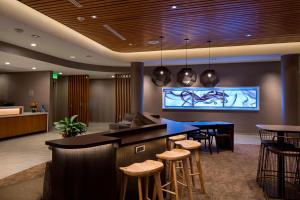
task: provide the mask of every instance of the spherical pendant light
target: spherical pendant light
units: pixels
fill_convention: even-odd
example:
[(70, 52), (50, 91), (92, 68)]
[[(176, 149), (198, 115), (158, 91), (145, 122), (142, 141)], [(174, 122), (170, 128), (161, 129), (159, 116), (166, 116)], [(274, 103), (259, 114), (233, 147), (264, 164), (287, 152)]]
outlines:
[(219, 77), (216, 71), (214, 70), (208, 69), (204, 71), (203, 71), (200, 76), (200, 82), (201, 82), (203, 86), (208, 87), (212, 87), (216, 86), (219, 82)]
[(152, 82), (157, 86), (162, 87), (167, 85), (171, 80), (171, 73), (167, 68), (163, 66), (162, 59), (162, 42), (163, 36), (160, 37), (161, 41), (161, 65), (160, 67), (156, 67), (153, 71), (152, 76)]
[(188, 86), (187, 87), (191, 86), (196, 82), (197, 78), (197, 74), (190, 68), (185, 68), (181, 69), (177, 75), (177, 82), (184, 86)]
[(191, 86), (195, 83), (197, 79), (197, 75), (192, 69), (187, 67), (187, 44), (189, 39), (185, 39), (186, 43), (186, 67), (180, 70), (177, 75), (177, 82), (182, 85), (187, 87)]
[(208, 41), (209, 47), (209, 68), (203, 71), (200, 76), (200, 82), (201, 82), (203, 86), (208, 87), (214, 87), (220, 82), (219, 77), (216, 71), (211, 69), (211, 63), (210, 50), (210, 46), (211, 42), (210, 40)]
[(152, 78), (152, 82), (157, 86), (162, 87), (167, 85), (171, 80), (171, 73), (166, 67), (160, 66), (162, 67), (156, 67), (153, 71)]

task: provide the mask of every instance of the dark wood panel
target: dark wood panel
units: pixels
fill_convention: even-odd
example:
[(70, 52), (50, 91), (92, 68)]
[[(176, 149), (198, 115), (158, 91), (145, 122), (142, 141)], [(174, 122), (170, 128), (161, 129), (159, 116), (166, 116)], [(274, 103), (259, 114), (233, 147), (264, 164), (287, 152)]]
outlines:
[(13, 137), (27, 134), (41, 132), (46, 132), (47, 130), (48, 122), (47, 124), (48, 117), (47, 119), (47, 114), (41, 114), (37, 115), (23, 115), (17, 116), (11, 117), (13, 116), (7, 117), (1, 117), (0, 120), (0, 139), (5, 138)]
[(68, 81), (68, 98), (69, 116), (75, 115), (79, 115), (78, 116), (77, 120), (81, 122), (88, 123), (89, 121), (88, 102), (89, 104), (89, 77), (86, 75), (76, 75), (72, 76), (69, 76)]
[[(206, 47), (207, 38), (213, 40), (213, 46), (224, 46), (241, 45), (260, 44), (284, 42), (293, 42), (300, 41), (300, 1), (290, 0), (267, 0), (263, 1), (249, 0), (240, 0), (236, 1), (222, 0), (215, 1), (193, 0), (186, 1), (184, 0), (168, 1), (158, 0), (128, 0), (124, 1), (120, 0), (105, 0), (101, 1), (91, 0), (81, 0), (82, 7), (79, 9), (66, 0), (57, 1), (53, 0), (19, 0), (27, 5), (56, 20), (113, 50), (123, 52), (127, 52), (159, 50), (160, 45), (149, 45), (148, 40), (158, 40), (161, 34), (165, 35), (164, 49), (179, 49), (184, 48), (184, 38), (189, 37), (191, 40), (189, 48)], [(107, 24), (124, 36), (127, 40), (121, 40), (103, 27), (103, 24)], [(80, 17), (85, 17), (86, 21), (80, 22), (75, 18)], [(97, 15), (98, 19), (91, 19), (90, 15)], [(178, 9), (171, 9), (171, 5), (176, 5)], [(247, 34), (251, 34), (251, 37), (246, 37)]]
[(131, 105), (130, 88), (130, 74), (116, 74), (115, 77), (115, 99), (116, 97), (115, 106), (115, 122), (118, 122), (122, 120), (124, 116), (125, 113), (130, 113), (131, 109)]

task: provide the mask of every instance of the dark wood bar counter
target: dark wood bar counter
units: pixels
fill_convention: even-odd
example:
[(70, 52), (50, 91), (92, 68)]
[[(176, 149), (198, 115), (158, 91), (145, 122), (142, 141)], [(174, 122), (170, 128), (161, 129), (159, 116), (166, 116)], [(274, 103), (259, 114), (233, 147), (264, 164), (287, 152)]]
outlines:
[[(172, 120), (161, 118), (145, 113), (144, 115), (151, 124), (143, 125), (138, 127), (106, 132), (84, 135), (76, 137), (49, 141), (45, 143), (50, 146), (52, 150), (52, 162), (48, 172), (50, 179), (47, 183), (51, 189), (51, 195), (47, 199), (63, 200), (74, 199), (105, 199), (112, 200), (117, 199), (121, 182), (119, 168), (121, 166), (126, 166), (138, 162), (142, 162), (149, 159), (156, 160), (156, 154), (164, 152), (167, 147), (167, 138), (174, 135), (194, 133), (201, 128), (217, 128), (226, 129), (232, 136), (232, 143), (234, 128), (232, 123), (222, 122), (177, 122)], [(136, 180), (128, 178), (128, 194), (126, 199), (134, 200), (138, 197), (136, 192), (137, 184)], [(162, 173), (162, 179), (164, 179), (164, 173)], [(233, 150), (233, 146), (228, 147)]]
[[(124, 166), (137, 162), (141, 162), (148, 159), (156, 159), (156, 154), (161, 153), (166, 150), (166, 138), (180, 134), (187, 134), (199, 129), (193, 126), (170, 120), (153, 118), (151, 115), (145, 114), (148, 119), (152, 121), (152, 124), (142, 126), (135, 128), (130, 128), (118, 131), (112, 131), (85, 135), (72, 138), (67, 138), (58, 140), (46, 141), (46, 144), (50, 146), (52, 150), (52, 162), (48, 172), (50, 179), (46, 184), (50, 184), (51, 192), (49, 199), (63, 200), (74, 199), (102, 199), (113, 200), (118, 198), (119, 187), (120, 183), (120, 176), (118, 168)], [(137, 182), (132, 179), (128, 179), (128, 194), (126, 199), (134, 200), (137, 196), (135, 191)]]

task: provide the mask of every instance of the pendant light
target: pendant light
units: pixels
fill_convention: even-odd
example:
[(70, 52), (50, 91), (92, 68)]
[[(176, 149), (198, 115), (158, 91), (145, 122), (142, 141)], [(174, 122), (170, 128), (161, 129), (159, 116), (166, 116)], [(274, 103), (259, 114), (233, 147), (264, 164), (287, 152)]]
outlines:
[(215, 87), (219, 82), (219, 77), (216, 71), (212, 69), (211, 68), (211, 57), (210, 52), (211, 42), (212, 41), (208, 40), (209, 50), (209, 65), (208, 69), (205, 70), (201, 73), (200, 78), (200, 82), (201, 82), (203, 86), (208, 87)]
[(177, 82), (184, 86), (188, 86), (187, 87), (191, 86), (195, 83), (197, 79), (197, 74), (191, 69), (193, 68), (188, 68), (188, 66), (187, 61), (188, 63), (187, 57), (187, 53), (188, 47), (187, 49), (189, 39), (185, 39), (186, 47), (186, 64), (185, 68), (183, 68), (178, 72), (177, 77)]
[(171, 81), (171, 73), (167, 68), (163, 66), (162, 54), (163, 36), (160, 36), (161, 50), (161, 65), (160, 67), (156, 67), (153, 71), (152, 76), (152, 81), (155, 85), (160, 87), (165, 86)]

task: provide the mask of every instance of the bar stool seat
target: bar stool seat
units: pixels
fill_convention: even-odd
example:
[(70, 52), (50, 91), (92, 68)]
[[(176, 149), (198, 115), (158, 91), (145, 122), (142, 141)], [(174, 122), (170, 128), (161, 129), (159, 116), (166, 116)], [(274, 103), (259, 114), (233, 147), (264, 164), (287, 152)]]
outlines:
[(171, 161), (176, 160), (181, 160), (186, 158), (190, 156), (190, 152), (188, 150), (180, 149), (173, 149), (170, 151), (166, 151), (160, 154), (156, 154), (156, 156), (158, 159)]
[(168, 150), (171, 150), (175, 148), (175, 142), (177, 141), (184, 140), (186, 139), (186, 135), (174, 135), (176, 136), (172, 136), (167, 139), (167, 146)]
[(185, 140), (186, 138), (186, 136), (184, 135), (175, 135), (177, 136), (172, 136), (168, 138), (170, 140), (176, 142), (174, 141)]
[[(181, 141), (176, 141), (175, 144), (180, 147), (184, 149), (189, 150), (191, 153), (191, 157), (189, 157), (190, 169), (190, 174), (189, 174), (192, 178), (193, 185), (195, 185), (194, 175), (195, 176), (197, 176), (198, 175), (200, 183), (200, 188), (202, 193), (205, 193), (205, 189), (203, 175), (201, 163), (200, 158), (200, 153), (201, 143), (197, 141), (191, 140), (183, 140)], [(196, 173), (194, 172), (193, 161), (195, 162), (197, 167), (197, 171)]]
[(133, 176), (149, 176), (153, 174), (154, 173), (161, 171), (163, 168), (164, 167), (162, 162), (151, 160), (147, 160), (141, 163), (135, 163), (126, 167), (120, 167), (120, 170), (124, 172), (126, 175)]
[[(158, 161), (150, 160), (146, 160), (146, 161), (139, 163), (135, 163), (125, 167), (120, 167), (119, 169), (123, 172), (122, 185), (120, 195), (120, 200), (125, 200), (126, 196), (126, 192), (128, 179), (128, 176), (137, 177), (138, 179), (138, 190), (139, 200), (149, 199), (148, 195), (149, 191), (148, 187), (149, 183), (149, 177), (152, 176), (154, 177), (154, 189), (155, 193), (153, 196), (155, 199), (157, 194), (159, 200), (163, 200), (162, 186), (161, 185), (160, 173), (164, 167), (163, 163)], [(145, 179), (145, 184), (144, 186), (145, 190), (145, 194), (143, 195), (142, 183), (142, 179)]]
[(182, 140), (180, 141), (176, 141), (175, 143), (176, 145), (180, 145), (183, 148), (188, 150), (199, 149), (201, 147), (201, 143), (193, 140)]

